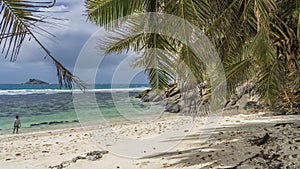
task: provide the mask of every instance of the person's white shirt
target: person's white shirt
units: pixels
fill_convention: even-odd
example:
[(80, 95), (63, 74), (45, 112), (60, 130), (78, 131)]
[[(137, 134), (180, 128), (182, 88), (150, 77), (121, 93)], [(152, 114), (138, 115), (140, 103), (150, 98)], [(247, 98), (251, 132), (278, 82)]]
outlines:
[(20, 125), (20, 119), (15, 119), (14, 124), (15, 127), (19, 127)]

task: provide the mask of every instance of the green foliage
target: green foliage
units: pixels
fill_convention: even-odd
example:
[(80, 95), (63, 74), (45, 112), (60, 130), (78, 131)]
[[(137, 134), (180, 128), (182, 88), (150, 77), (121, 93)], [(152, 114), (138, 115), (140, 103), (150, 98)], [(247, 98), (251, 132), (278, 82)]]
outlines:
[[(142, 1), (138, 0), (129, 2), (125, 1), (111, 0), (87, 0), (87, 14), (91, 21), (101, 26), (105, 26), (108, 30), (112, 29), (116, 34), (105, 41), (104, 49), (109, 53), (127, 51), (131, 49), (138, 53), (141, 53), (141, 57), (138, 61), (138, 65), (144, 67), (149, 76), (149, 80), (152, 87), (163, 88), (163, 86), (167, 86), (169, 81), (178, 79), (178, 76), (182, 76), (186, 75), (182, 69), (190, 69), (198, 84), (201, 82), (206, 74), (204, 68), (203, 64), (185, 42), (190, 41), (188, 34), (183, 28), (181, 33), (186, 34), (184, 42), (179, 42), (178, 40), (167, 37), (139, 32), (145, 29), (155, 29), (155, 27), (146, 27), (152, 18), (147, 18), (142, 21), (129, 20), (126, 24), (122, 24), (124, 20), (113, 21), (127, 15), (144, 12), (155, 12), (171, 14), (184, 19), (190, 23), (197, 26), (201, 30), (208, 36), (217, 49), (227, 76), (228, 91), (233, 92), (240, 85), (245, 82), (250, 80), (256, 83), (260, 95), (271, 105), (275, 103), (282, 97), (291, 102), (290, 96), (296, 94), (299, 89), (300, 35), (299, 0), (222, 0), (175, 0), (146, 0)], [(150, 52), (146, 49), (152, 49), (159, 49)], [(182, 75), (176, 70), (181, 68)], [(290, 86), (296, 86), (292, 91)], [(181, 66), (183, 62), (187, 67)], [(136, 23), (144, 23), (139, 25)], [(179, 65), (175, 67), (171, 65)]]
[[(142, 11), (145, 5), (146, 3), (147, 5), (148, 0), (95, 0), (87, 0), (86, 3), (87, 11), (89, 20), (97, 24), (97, 25), (104, 26), (107, 28), (113, 28), (118, 27), (120, 23), (115, 21), (118, 19), (133, 14), (133, 13), (138, 11)], [(102, 17), (97, 17), (100, 16)]]

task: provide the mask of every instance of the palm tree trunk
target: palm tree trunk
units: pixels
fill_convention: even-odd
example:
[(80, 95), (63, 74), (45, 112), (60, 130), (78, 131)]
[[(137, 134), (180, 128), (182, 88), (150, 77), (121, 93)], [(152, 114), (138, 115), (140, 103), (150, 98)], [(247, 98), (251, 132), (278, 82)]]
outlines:
[(254, 13), (257, 20), (257, 33), (260, 29), (261, 27), (261, 18), (258, 7), (257, 8), (257, 3), (258, 2), (254, 1)]
[(298, 20), (297, 33), (297, 37), (299, 44), (300, 42), (300, 15), (299, 13)]

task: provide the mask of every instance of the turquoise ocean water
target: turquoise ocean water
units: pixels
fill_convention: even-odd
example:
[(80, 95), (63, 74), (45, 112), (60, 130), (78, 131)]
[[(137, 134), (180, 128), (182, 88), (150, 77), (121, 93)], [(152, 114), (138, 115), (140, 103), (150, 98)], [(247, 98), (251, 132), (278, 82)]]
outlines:
[[(54, 84), (44, 85), (11, 84), (0, 84), (0, 134), (9, 134), (12, 132), (13, 122), (16, 115), (19, 115), (21, 120), (22, 126), (20, 132), (24, 133), (36, 131), (58, 129), (70, 127), (80, 126), (77, 114), (74, 107), (72, 91), (67, 89), (59, 89), (59, 86)], [(96, 108), (93, 106), (86, 106), (84, 111), (92, 111), (98, 107), (101, 112), (103, 117), (112, 121), (122, 121), (123, 119), (114, 106), (115, 102), (130, 103), (130, 105), (134, 105), (137, 109), (147, 109), (147, 104), (142, 102), (138, 99), (134, 97), (145, 89), (149, 88), (149, 84), (116, 85), (112, 86), (109, 84), (96, 84), (98, 85), (89, 86), (89, 92), (95, 93), (97, 103)], [(85, 94), (78, 90), (72, 90), (74, 91), (84, 96)], [(128, 111), (128, 115), (134, 116), (133, 112)], [(112, 93), (114, 93), (114, 101), (112, 98)], [(126, 113), (126, 103), (124, 109)], [(93, 116), (89, 119), (93, 120)]]

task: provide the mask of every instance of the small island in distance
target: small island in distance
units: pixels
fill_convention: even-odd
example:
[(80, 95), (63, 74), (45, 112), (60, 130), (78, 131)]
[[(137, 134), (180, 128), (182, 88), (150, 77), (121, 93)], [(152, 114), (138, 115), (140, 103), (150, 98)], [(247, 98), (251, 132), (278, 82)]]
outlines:
[(30, 79), (25, 83), (23, 84), (49, 84), (49, 83), (42, 81), (38, 79)]

